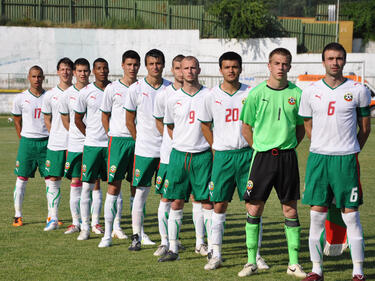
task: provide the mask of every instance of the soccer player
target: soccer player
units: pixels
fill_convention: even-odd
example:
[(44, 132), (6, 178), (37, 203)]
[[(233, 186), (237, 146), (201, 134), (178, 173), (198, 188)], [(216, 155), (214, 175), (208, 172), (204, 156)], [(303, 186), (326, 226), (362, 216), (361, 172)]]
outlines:
[(129, 248), (132, 251), (137, 251), (141, 249), (141, 235), (143, 223), (143, 209), (150, 190), (152, 178), (159, 164), (160, 148), (162, 137), (156, 126), (155, 120), (153, 116), (155, 97), (163, 91), (170, 83), (170, 82), (162, 78), (162, 74), (165, 64), (164, 54), (160, 50), (152, 49), (145, 54), (145, 63), (148, 73), (145, 78), (131, 85), (125, 99), (124, 107), (126, 110), (126, 124), (135, 142), (135, 152), (133, 172), (133, 180), (132, 185), (137, 188), (133, 203), (132, 214), (132, 224), (133, 234), (131, 237), (132, 242)]
[(26, 187), (29, 177), (34, 178), (37, 167), (39, 167), (40, 176), (45, 178), (46, 187), (48, 184), (48, 180), (45, 168), (45, 161), (49, 134), (44, 122), (44, 116), (41, 111), (45, 91), (42, 86), (44, 75), (41, 67), (35, 65), (30, 68), (27, 77), (29, 81), (30, 85), (29, 89), (16, 96), (13, 104), (12, 113), (17, 134), (20, 139), (15, 171), (17, 178), (14, 190), (14, 202), (15, 214), (13, 226), (18, 227), (23, 225), (23, 221), (22, 206)]
[[(163, 197), (172, 200), (171, 208), (168, 221), (168, 236), (170, 245), (168, 253), (157, 261), (162, 262), (178, 260), (178, 243), (179, 231), (181, 227), (183, 214), (183, 208), (187, 197), (192, 193), (195, 201), (202, 203), (204, 218), (207, 222), (211, 221), (212, 211), (212, 205), (208, 199), (208, 183), (210, 178), (212, 165), (212, 155), (210, 147), (203, 135), (201, 130), (200, 123), (197, 119), (198, 110), (203, 101), (205, 96), (209, 94), (209, 90), (200, 84), (198, 80), (200, 69), (198, 60), (192, 56), (187, 56), (182, 60), (181, 64), (183, 76), (183, 87), (174, 94), (168, 101), (164, 119), (164, 123), (168, 125), (168, 130), (172, 140), (172, 150), (168, 167), (167, 174), (163, 189)], [(206, 229), (208, 238), (208, 243), (210, 248), (210, 235), (211, 231), (209, 222)]]
[[(201, 121), (202, 132), (207, 141), (215, 152), (211, 178), (209, 185), (210, 201), (214, 203), (214, 212), (212, 216), (212, 229), (211, 236), (213, 253), (211, 258), (204, 268), (207, 270), (213, 270), (221, 266), (222, 262), (221, 253), (221, 248), (225, 221), (228, 204), (232, 199), (236, 186), (240, 200), (243, 200), (243, 196), (246, 190), (252, 152), (252, 150), (242, 135), (241, 130), (242, 124), (239, 118), (240, 113), (249, 91), (249, 86), (239, 82), (239, 77), (242, 71), (242, 59), (240, 55), (234, 52), (225, 52), (219, 59), (220, 72), (224, 79), (223, 83), (213, 88), (210, 94), (206, 95), (198, 116), (199, 121)], [(256, 262), (259, 269), (268, 269), (268, 266), (260, 255), (258, 250)]]
[(257, 273), (256, 256), (258, 245), (260, 222), (265, 204), (274, 185), (285, 217), (285, 232), (288, 246), (289, 262), (287, 269), (287, 274), (303, 279), (306, 275), (298, 261), (298, 256), (300, 245), (300, 225), (297, 210), (297, 201), (300, 197), (300, 187), (297, 157), (295, 149), (304, 137), (303, 119), (298, 114), (301, 92), (299, 88), (287, 80), (287, 74), (290, 70), (292, 57), (289, 51), (283, 48), (277, 48), (270, 53), (268, 67), (270, 74), (269, 78), (250, 91), (240, 115), (243, 125), (242, 133), (248, 143), (254, 150), (252, 157), (247, 188), (244, 197), (248, 214), (246, 226), (246, 242), (248, 253), (248, 262), (238, 274), (241, 277)]
[(124, 73), (123, 77), (119, 80), (113, 82), (106, 87), (102, 103), (100, 108), (102, 112), (102, 123), (105, 130), (109, 137), (108, 152), (108, 189), (104, 207), (105, 229), (104, 236), (99, 244), (99, 247), (109, 247), (112, 243), (112, 237), (116, 237), (120, 239), (126, 239), (127, 237), (123, 232), (120, 226), (122, 204), (121, 187), (122, 180), (127, 176), (127, 180), (131, 183), (134, 155), (134, 150), (135, 142), (125, 124), (125, 111), (123, 107), (125, 98), (128, 93), (130, 87), (137, 79), (137, 75), (140, 65), (140, 57), (137, 52), (130, 50), (124, 53), (122, 57), (122, 66)]
[(47, 129), (50, 134), (48, 142), (45, 167), (46, 173), (49, 177), (49, 183), (46, 192), (47, 193), (48, 209), (47, 224), (43, 231), (50, 231), (58, 228), (58, 209), (61, 197), (60, 189), (62, 176), (64, 175), (64, 169), (66, 158), (66, 151), (68, 143), (68, 132), (62, 123), (61, 116), (59, 112), (61, 100), (63, 97), (65, 89), (66, 90), (72, 85), (73, 69), (73, 63), (69, 58), (65, 57), (58, 61), (57, 68), (57, 73), (59, 77), (59, 83), (57, 86), (46, 92), (43, 102), (42, 111)]
[(183, 55), (177, 55), (172, 61), (172, 66), (171, 71), (174, 77), (174, 82), (170, 85), (162, 92), (156, 96), (153, 116), (156, 118), (156, 125), (163, 138), (160, 150), (160, 164), (157, 175), (156, 184), (156, 194), (160, 194), (161, 198), (158, 209), (158, 221), (159, 231), (161, 238), (161, 243), (158, 248), (154, 253), (155, 256), (164, 256), (167, 252), (169, 248), (168, 233), (168, 220), (171, 204), (171, 200), (163, 198), (163, 192), (162, 187), (166, 178), (166, 176), (169, 160), (170, 153), (172, 149), (171, 144), (171, 139), (168, 133), (167, 125), (163, 125), (163, 121), (165, 113), (165, 108), (168, 101), (182, 86), (183, 82), (181, 63), (184, 57)]
[(71, 180), (70, 189), (70, 209), (72, 217), (72, 223), (64, 233), (67, 234), (71, 234), (80, 231), (80, 204), (82, 184), (80, 179), (81, 175), (82, 156), (85, 137), (75, 124), (75, 113), (74, 108), (79, 99), (80, 91), (83, 88), (89, 83), (90, 69), (90, 64), (85, 58), (78, 58), (73, 65), (73, 73), (77, 82), (66, 90), (61, 100), (60, 105), (61, 120), (62, 120), (64, 126), (69, 133), (68, 142), (68, 150), (64, 173), (65, 177)]
[[(92, 193), (93, 204), (92, 209), (92, 231), (99, 234), (104, 232), (99, 223), (99, 217), (101, 209), (101, 200), (102, 194), (100, 189), (94, 191), (95, 181), (100, 177), (103, 181), (107, 181), (107, 155), (108, 137), (101, 122), (102, 115), (100, 110), (100, 106), (104, 95), (104, 89), (110, 82), (108, 79), (109, 70), (107, 61), (102, 58), (97, 58), (93, 64), (93, 71), (95, 78), (95, 82), (89, 84), (80, 90), (79, 97), (74, 109), (75, 113), (75, 123), (78, 129), (86, 136), (84, 144), (81, 173), (82, 187), (80, 205), (80, 209), (82, 221), (80, 234), (76, 240), (85, 240), (89, 239), (90, 233), (90, 198)], [(86, 116), (86, 125), (83, 121), (84, 116)]]
[[(304, 123), (307, 136), (311, 139), (310, 152), (307, 163), (305, 181), (305, 189), (301, 203), (311, 205), (310, 218), (309, 243), (310, 257), (313, 265), (312, 270), (304, 280), (324, 280), (323, 271), (323, 247), (321, 237), (324, 231), (325, 221), (327, 217), (327, 210), (334, 197), (337, 208), (341, 209), (343, 219), (347, 228), (347, 237), (353, 264), (353, 280), (366, 280), (363, 272), (364, 250), (364, 243), (358, 208), (362, 203), (362, 193), (359, 174), (358, 154), (365, 144), (370, 132), (370, 115), (369, 106), (371, 98), (367, 89), (359, 83), (344, 78), (343, 71), (346, 61), (346, 52), (342, 45), (335, 43), (330, 43), (323, 49), (322, 60), (326, 73), (324, 78), (312, 84), (303, 91), (300, 108), (299, 115), (304, 117)], [(359, 129), (357, 133), (357, 124)]]

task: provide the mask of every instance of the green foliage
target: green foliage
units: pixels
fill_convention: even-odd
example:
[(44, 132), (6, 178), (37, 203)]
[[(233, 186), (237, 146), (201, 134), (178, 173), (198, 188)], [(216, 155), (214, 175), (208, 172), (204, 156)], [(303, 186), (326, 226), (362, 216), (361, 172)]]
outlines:
[(230, 38), (242, 38), (240, 39), (251, 38), (280, 37), (284, 35), (283, 29), (281, 25), (277, 20), (276, 17), (269, 15), (267, 6), (260, 0), (219, 0), (210, 7), (209, 12), (218, 18), (220, 22), (219, 24), (226, 30)]
[(340, 15), (348, 16), (349, 20), (354, 21), (354, 38), (362, 38), (366, 42), (371, 39), (371, 40), (375, 40), (375, 19), (374, 15), (375, 7), (375, 1), (363, 1), (359, 2), (345, 3), (341, 7)]

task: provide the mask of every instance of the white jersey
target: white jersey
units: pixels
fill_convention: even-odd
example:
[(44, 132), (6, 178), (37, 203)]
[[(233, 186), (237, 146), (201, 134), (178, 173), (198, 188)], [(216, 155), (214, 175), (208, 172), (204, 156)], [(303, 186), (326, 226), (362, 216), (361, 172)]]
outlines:
[(85, 87), (80, 90), (79, 98), (77, 103), (74, 109), (77, 113), (86, 113), (86, 136), (85, 140), (84, 145), (98, 147), (108, 147), (108, 137), (102, 125), (102, 112), (100, 111), (100, 107), (104, 95), (104, 91), (95, 85), (95, 83), (90, 83)]
[(126, 96), (125, 101), (124, 108), (129, 111), (136, 111), (137, 117), (137, 122), (136, 126), (137, 134), (135, 146), (135, 154), (144, 157), (151, 157), (156, 158), (160, 157), (160, 148), (162, 140), (160, 133), (157, 129), (155, 119), (153, 116), (155, 97), (165, 89), (171, 83), (164, 79), (159, 88), (155, 89), (144, 79), (136, 82), (129, 87), (129, 94)]
[(241, 133), (242, 123), (239, 118), (242, 108), (250, 90), (248, 85), (242, 84), (240, 87), (235, 93), (231, 95), (221, 89), (220, 85), (211, 89), (211, 93), (205, 96), (205, 98), (198, 113), (198, 119), (202, 122), (211, 122), (214, 124), (213, 129), (213, 142), (212, 149), (220, 151), (240, 149), (249, 146)]
[(45, 93), (44, 93), (38, 97), (32, 94), (29, 89), (24, 91), (23, 93), (17, 94), (14, 100), (12, 111), (12, 114), (16, 116), (22, 116), (22, 123), (21, 136), (28, 138), (44, 138), (50, 136), (44, 122), (44, 116), (41, 111), (44, 97), (45, 97)]
[(51, 150), (57, 151), (66, 150), (68, 143), (68, 132), (63, 125), (60, 114), (59, 109), (61, 101), (64, 95), (64, 91), (57, 86), (46, 92), (45, 96), (43, 100), (42, 111), (43, 114), (52, 115), (51, 125), (50, 132), (50, 136), (48, 142), (47, 148)]
[[(66, 90), (60, 102), (60, 108), (59, 110), (61, 114), (69, 115), (70, 123), (69, 127), (68, 146), (68, 152), (83, 152), (83, 148), (85, 139), (85, 137), (75, 124), (75, 113), (74, 108), (78, 102), (80, 91), (73, 85)], [(84, 116), (83, 121), (86, 125), (86, 116)]]
[[(164, 118), (167, 101), (175, 94), (177, 90), (174, 88), (173, 84), (172, 84), (165, 88), (165, 90), (156, 96), (154, 108), (154, 112), (153, 114), (156, 119), (160, 119)], [(170, 155), (172, 148), (172, 141), (168, 133), (168, 129), (166, 124), (164, 127), (161, 147), (160, 150), (160, 163), (164, 164), (168, 164), (169, 162)]]
[(192, 97), (181, 88), (168, 100), (164, 121), (165, 124), (174, 124), (172, 143), (172, 147), (179, 151), (192, 153), (196, 153), (204, 151), (210, 148), (209, 144), (204, 137), (201, 130), (201, 125), (197, 117), (198, 111), (204, 100), (205, 96), (210, 94), (210, 90), (203, 86)]
[(344, 83), (333, 89), (326, 84), (323, 79), (312, 84), (303, 91), (299, 111), (299, 115), (303, 117), (312, 117), (312, 126), (310, 152), (327, 155), (345, 155), (357, 153), (360, 149), (357, 138), (357, 109), (369, 107), (370, 101), (370, 94), (366, 88), (359, 83), (347, 79)]
[(129, 87), (124, 84), (119, 80), (117, 80), (108, 85), (105, 89), (103, 98), (100, 110), (106, 113), (111, 113), (108, 135), (116, 137), (132, 137), (126, 125), (125, 118), (125, 111), (123, 107), (124, 105), (125, 97), (128, 93)]

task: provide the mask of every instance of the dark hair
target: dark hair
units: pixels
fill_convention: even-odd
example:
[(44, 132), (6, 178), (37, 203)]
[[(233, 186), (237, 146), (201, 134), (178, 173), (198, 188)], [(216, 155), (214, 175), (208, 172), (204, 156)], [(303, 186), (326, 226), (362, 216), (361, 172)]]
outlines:
[(37, 70), (41, 72), (42, 74), (43, 75), (44, 75), (43, 71), (41, 67), (37, 65), (33, 65), (35, 66), (30, 67), (29, 71), (29, 75), (32, 70)]
[(165, 64), (165, 58), (163, 52), (157, 49), (153, 49), (149, 51), (148, 51), (145, 56), (145, 65), (147, 65), (147, 57), (161, 58), (159, 59), (161, 59), (163, 64)]
[(172, 67), (174, 64), (174, 62), (180, 62), (186, 57), (184, 55), (180, 54), (176, 56), (175, 56), (172, 61)]
[(88, 60), (84, 58), (79, 58), (76, 60), (75, 61), (73, 65), (73, 70), (76, 70), (76, 66), (79, 65), (87, 66), (90, 71), (90, 64)]
[(322, 61), (326, 60), (325, 59), (325, 55), (324, 55), (327, 50), (331, 50), (340, 51), (344, 53), (344, 58), (346, 61), (346, 54), (347, 54), (345, 49), (341, 44), (334, 42), (327, 44), (324, 48), (322, 52)]
[(95, 64), (98, 63), (106, 63), (108, 67), (108, 62), (103, 58), (97, 58), (93, 63), (93, 68), (95, 68)]
[(73, 64), (72, 60), (66, 57), (65, 57), (61, 59), (60, 59), (57, 64), (57, 69), (58, 71), (61, 64), (65, 64), (69, 66), (72, 70), (73, 68)]
[(273, 50), (269, 55), (269, 62), (271, 62), (272, 57), (276, 54), (284, 56), (288, 58), (290, 64), (292, 61), (292, 56), (289, 50), (288, 50), (284, 48), (277, 48)]
[(126, 51), (125, 51), (122, 56), (122, 63), (124, 63), (127, 58), (135, 59), (139, 61), (137, 62), (140, 62), (140, 58), (139, 54), (136, 51), (130, 50)]
[(242, 58), (238, 53), (230, 51), (231, 52), (226, 52), (221, 55), (219, 59), (219, 65), (221, 69), (222, 67), (222, 62), (225, 60), (238, 61), (238, 62), (241, 68), (242, 66)]

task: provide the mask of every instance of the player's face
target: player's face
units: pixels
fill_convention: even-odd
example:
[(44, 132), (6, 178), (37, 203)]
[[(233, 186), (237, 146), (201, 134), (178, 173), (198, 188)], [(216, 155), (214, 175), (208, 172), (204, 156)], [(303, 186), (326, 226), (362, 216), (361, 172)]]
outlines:
[(189, 82), (193, 82), (198, 80), (198, 77), (201, 71), (196, 60), (192, 59), (188, 60), (187, 59), (183, 59), (181, 63), (182, 68), (182, 72), (184, 81)]
[(271, 59), (271, 60), (268, 64), (268, 68), (272, 77), (277, 80), (280, 81), (287, 78), (287, 74), (290, 70), (291, 66), (290, 62), (287, 56), (282, 55), (278, 54), (274, 54)]
[(154, 77), (156, 78), (161, 77), (164, 67), (164, 63), (163, 63), (161, 58), (157, 58), (150, 56), (149, 55), (146, 59), (146, 67), (149, 76)]
[(343, 69), (345, 65), (346, 61), (344, 57), (344, 53), (342, 51), (334, 50), (326, 50), (324, 54), (324, 58), (323, 65), (326, 69), (326, 73), (332, 76), (342, 75)]
[(222, 65), (220, 69), (220, 73), (223, 75), (224, 81), (231, 83), (233, 82), (237, 82), (239, 79), (239, 75), (241, 74), (242, 70), (242, 69), (238, 61), (236, 60), (223, 60), (222, 63)]
[(171, 71), (172, 72), (174, 77), (177, 82), (182, 83), (183, 83), (183, 76), (182, 71), (181, 62), (179, 62), (175, 61), (174, 63), (173, 61), (173, 65)]
[(78, 83), (87, 84), (89, 80), (90, 72), (89, 67), (86, 65), (76, 65), (76, 69), (73, 71), (76, 78), (76, 80)]
[(123, 61), (122, 66), (125, 76), (130, 78), (132, 79), (136, 79), (140, 67), (140, 63), (137, 59), (131, 58), (126, 58), (124, 62)]
[(31, 69), (28, 75), (28, 79), (30, 83), (30, 88), (36, 89), (40, 89), (42, 88), (42, 84), (44, 79), (44, 75), (43, 74), (40, 70), (36, 69)]
[(70, 84), (72, 80), (73, 74), (72, 68), (67, 64), (63, 63), (61, 63), (57, 72), (58, 75), (61, 82), (68, 84)]
[(96, 62), (93, 69), (93, 73), (96, 81), (104, 82), (108, 81), (108, 77), (109, 71), (108, 64), (105, 62)]

